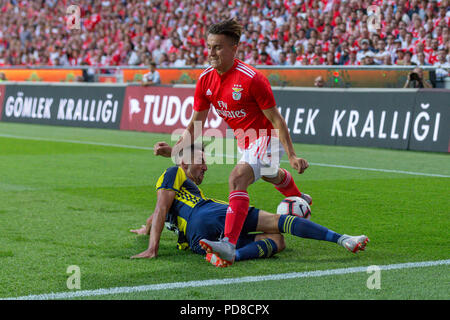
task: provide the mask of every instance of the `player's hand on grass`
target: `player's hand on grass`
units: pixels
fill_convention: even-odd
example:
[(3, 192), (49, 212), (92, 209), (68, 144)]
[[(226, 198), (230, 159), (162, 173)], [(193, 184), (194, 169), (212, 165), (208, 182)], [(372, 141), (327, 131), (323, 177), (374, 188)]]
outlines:
[(170, 147), (166, 142), (157, 142), (154, 147), (154, 153), (157, 157), (159, 155), (165, 157), (171, 157), (172, 149), (171, 145)]
[(142, 225), (141, 228), (137, 229), (132, 229), (129, 231), (138, 235), (146, 235), (147, 233), (146, 226), (144, 225)]
[(308, 161), (302, 158), (293, 157), (289, 159), (289, 160), (292, 167), (294, 169), (300, 174), (302, 174), (309, 166)]
[(148, 258), (152, 258), (156, 257), (156, 252), (155, 252), (151, 250), (145, 250), (145, 251), (139, 254), (132, 256), (131, 259)]

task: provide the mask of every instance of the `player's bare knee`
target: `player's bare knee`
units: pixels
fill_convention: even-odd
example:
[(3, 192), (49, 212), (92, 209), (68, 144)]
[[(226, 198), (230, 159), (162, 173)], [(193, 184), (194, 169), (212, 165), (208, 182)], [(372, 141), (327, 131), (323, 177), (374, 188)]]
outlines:
[(270, 239), (275, 242), (275, 243), (277, 246), (277, 253), (283, 251), (286, 247), (286, 246), (283, 234), (274, 233), (272, 234), (264, 234), (260, 235), (261, 238), (259, 239)]
[(253, 174), (251, 167), (247, 167), (244, 165), (237, 165), (233, 170), (230, 175), (229, 178), (229, 185), (230, 191), (243, 190), (247, 190), (248, 186), (252, 183), (254, 179)]
[(286, 247), (284, 236), (281, 234), (275, 234), (275, 239), (273, 239), (277, 245), (277, 252), (279, 252), (283, 251)]
[(274, 234), (279, 233), (279, 229), (278, 225), (279, 223), (280, 215), (271, 213), (261, 210), (259, 212), (257, 226), (256, 231), (265, 232), (263, 233), (270, 234)]

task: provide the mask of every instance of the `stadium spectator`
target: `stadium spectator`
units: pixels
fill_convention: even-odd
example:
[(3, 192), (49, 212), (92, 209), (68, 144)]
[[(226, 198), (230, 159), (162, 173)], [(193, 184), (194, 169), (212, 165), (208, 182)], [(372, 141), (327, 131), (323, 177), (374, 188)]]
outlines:
[(360, 65), (360, 64), (357, 60), (357, 52), (354, 50), (350, 50), (349, 55), (349, 59), (343, 64), (346, 65), (351, 66)]
[(385, 55), (381, 64), (386, 65), (392, 65), (392, 60), (391, 55)]
[(261, 52), (259, 59), (257, 63), (259, 65), (273, 65), (270, 55), (267, 52), (263, 51), (264, 52)]
[(253, 48), (251, 52), (251, 56), (247, 59), (243, 62), (245, 62), (251, 65), (257, 65), (260, 59), (259, 58), (259, 54), (258, 49), (254, 48)]
[(379, 39), (377, 43), (377, 45), (376, 52), (374, 56), (374, 60), (376, 64), (380, 65), (384, 64), (386, 57), (390, 57), (390, 52), (386, 50), (386, 44), (384, 40), (380, 39)]
[(449, 76), (450, 68), (450, 63), (447, 59), (447, 54), (445, 49), (440, 49), (438, 55), (438, 61), (434, 63), (434, 66), (439, 67), (436, 71), (436, 80), (441, 81), (445, 78)]
[(161, 55), (159, 62), (160, 67), (169, 67), (170, 61), (169, 63), (169, 58), (167, 53), (163, 52)]
[(375, 56), (374, 52), (370, 51), (368, 51), (365, 55), (362, 61), (364, 62), (361, 64), (371, 66), (376, 65), (375, 61), (374, 60), (374, 56)]
[(335, 65), (336, 63), (334, 53), (331, 51), (330, 51), (326, 53), (326, 58), (324, 62), (327, 65)]
[(297, 56), (295, 52), (291, 52), (288, 54), (288, 58), (287, 65), (290, 66), (300, 65), (300, 61), (297, 60)]
[(337, 54), (337, 64), (341, 65), (345, 65), (345, 64), (349, 59), (350, 51), (348, 43), (345, 39), (337, 48), (336, 50)]
[(394, 64), (401, 65), (405, 64), (404, 63), (405, 51), (403, 49), (399, 48), (398, 48), (395, 53), (394, 58)]
[(287, 60), (286, 52), (283, 51), (279, 53), (279, 60), (278, 65), (283, 66), (285, 66), (289, 65), (289, 64)]
[[(368, 50), (375, 51), (380, 50), (380, 40), (385, 41), (385, 50), (391, 53), (391, 60), (395, 63), (396, 41), (400, 41), (402, 48), (416, 55), (419, 46), (423, 43), (426, 62), (432, 65), (436, 63), (439, 49), (449, 49), (450, 10), (448, 0), (395, 0), (388, 2), (362, 0), (340, 1), (331, 0), (311, 1), (297, 0), (275, 1), (233, 1), (218, 0), (207, 2), (191, 0), (138, 1), (134, 0), (82, 0), (76, 1), (81, 10), (81, 30), (68, 28), (65, 15), (67, 2), (54, 0), (38, 1), (29, 0), (13, 1), (1, 0), (0, 5), (0, 65), (8, 66), (47, 65), (75, 66), (85, 62), (90, 66), (139, 65), (145, 64), (145, 57), (149, 56), (161, 67), (174, 65), (163, 58), (164, 53), (178, 53), (184, 46), (192, 56), (183, 55), (184, 65), (195, 65), (196, 61), (206, 50), (205, 36), (206, 26), (229, 17), (238, 17), (245, 27), (241, 41), (252, 49), (258, 49), (260, 54), (264, 51), (268, 53), (268, 60), (275, 64), (279, 63), (278, 56), (282, 50), (289, 54), (298, 44), (302, 45), (303, 51), (297, 55), (301, 64), (310, 44), (320, 46), (324, 55), (333, 42), (336, 49), (346, 40), (350, 49), (364, 50), (366, 40), (371, 42), (373, 46), (368, 45)], [(367, 11), (368, 5), (378, 5), (381, 10), (381, 28), (376, 31), (369, 31)], [(347, 58), (341, 59), (342, 52), (334, 52), (337, 64), (346, 64)], [(307, 53), (305, 63), (313, 64), (316, 57)], [(375, 62), (381, 64), (384, 59), (376, 55)], [(328, 62), (319, 58), (319, 63), (324, 64)], [(362, 54), (356, 60), (361, 61)]]
[(415, 56), (414, 63), (419, 66), (428, 66), (431, 65), (427, 62), (426, 61), (425, 53), (423, 52), (418, 52)]
[(199, 68), (203, 68), (207, 67), (208, 64), (204, 55), (203, 54), (199, 54), (196, 60), (196, 67)]
[[(412, 60), (412, 53), (410, 51), (406, 51), (404, 57), (403, 62), (402, 60), (402, 65), (407, 65), (411, 66), (412, 65), (416, 65)], [(399, 64), (398, 62), (397, 64)]]
[(361, 48), (358, 52), (356, 58), (359, 63), (364, 64), (363, 61), (363, 60), (368, 52), (372, 52), (369, 47), (369, 40), (367, 39), (363, 39), (361, 42)]
[(279, 44), (279, 43), (278, 39), (272, 39), (268, 48), (267, 47), (267, 52), (271, 58), (272, 63), (275, 64), (280, 64), (280, 55), (283, 50)]

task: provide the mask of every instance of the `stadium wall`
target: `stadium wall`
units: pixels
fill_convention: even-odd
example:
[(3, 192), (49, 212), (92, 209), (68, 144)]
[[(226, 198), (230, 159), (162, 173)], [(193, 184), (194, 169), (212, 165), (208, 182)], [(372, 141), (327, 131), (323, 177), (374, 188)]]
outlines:
[(57, 69), (53, 68), (47, 68), (43, 69), (35, 68), (32, 69), (28, 68), (6, 68), (2, 67), (1, 71), (9, 81), (26, 81), (59, 82), (75, 82), (78, 77), (82, 77), (83, 73), (83, 69), (69, 69), (61, 68)]
[[(332, 88), (402, 88), (413, 66), (337, 66), (290, 67), (270, 66), (258, 66), (259, 70), (267, 77), (272, 86), (293, 87), (308, 87), (313, 86), (315, 77), (323, 76), (325, 87)], [(77, 82), (83, 75), (83, 69), (88, 69), (88, 67), (73, 69), (49, 67), (37, 68), (2, 67), (1, 71), (8, 81), (53, 82)], [(96, 71), (95, 82), (132, 83), (140, 82), (143, 75), (149, 72), (148, 68), (140, 67), (112, 67), (107, 69), (110, 73), (104, 74), (105, 68), (94, 68)], [(186, 68), (158, 68), (162, 85), (189, 84), (195, 84), (199, 76), (205, 68)], [(445, 87), (445, 83), (437, 81), (434, 67), (424, 67), (424, 78), (428, 79), (438, 87)]]
[[(281, 113), (285, 118), (294, 142), (331, 145), (357, 146), (440, 152), (450, 152), (450, 90), (440, 89), (358, 89), (300, 88), (274, 87), (273, 91)], [(190, 85), (143, 87), (134, 85), (108, 84), (69, 84), (11, 83), (5, 82), (0, 88), (0, 121), (87, 127), (166, 133), (172, 133), (178, 129), (178, 134), (186, 127), (192, 115), (194, 87)], [(209, 114), (205, 134), (225, 136), (227, 127), (223, 120), (214, 111)]]
[[(315, 77), (323, 76), (325, 86), (331, 88), (402, 88), (412, 67), (378, 68), (374, 68), (359, 66), (357, 68), (337, 66), (333, 66), (309, 68), (305, 67), (299, 68), (288, 67), (282, 68), (275, 66), (258, 66), (258, 70), (264, 74), (268, 79), (272, 86), (301, 87), (308, 87), (313, 86)], [(181, 84), (195, 84), (199, 76), (204, 70), (204, 68), (199, 69), (195, 68), (161, 68), (157, 70), (160, 74), (162, 84), (168, 85)], [(142, 75), (148, 72), (148, 69), (123, 69), (123, 82), (136, 82), (142, 80)], [(424, 75), (425, 79), (432, 79), (431, 74), (429, 70), (424, 70)]]

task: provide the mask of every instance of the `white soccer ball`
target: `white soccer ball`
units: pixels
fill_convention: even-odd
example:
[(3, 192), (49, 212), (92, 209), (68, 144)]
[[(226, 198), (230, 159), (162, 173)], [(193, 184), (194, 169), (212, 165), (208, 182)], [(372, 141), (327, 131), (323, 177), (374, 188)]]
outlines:
[(277, 214), (285, 214), (292, 215), (307, 219), (309, 220), (311, 216), (311, 210), (309, 204), (302, 198), (294, 196), (285, 198), (281, 201), (277, 208)]

